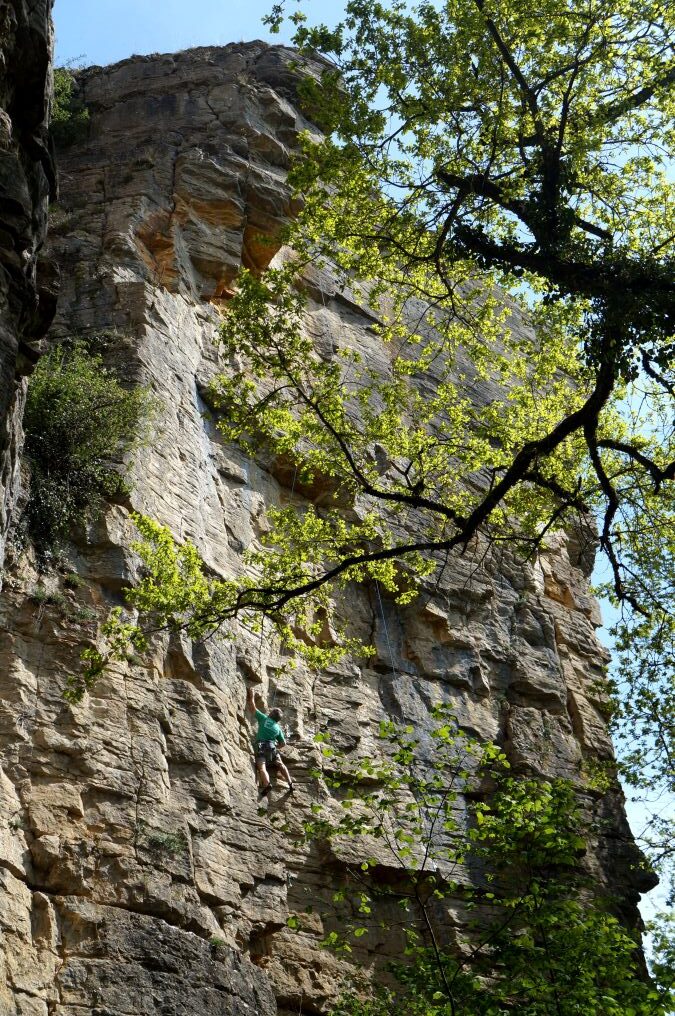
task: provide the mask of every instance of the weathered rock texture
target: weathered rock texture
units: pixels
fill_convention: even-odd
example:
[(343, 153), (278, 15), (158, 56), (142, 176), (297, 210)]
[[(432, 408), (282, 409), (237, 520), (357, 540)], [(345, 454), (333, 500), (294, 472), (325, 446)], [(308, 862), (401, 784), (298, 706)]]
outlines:
[[(103, 679), (83, 705), (68, 706), (61, 695), (83, 639), (95, 637), (97, 613), (116, 601), (132, 570), (128, 506), (117, 505), (99, 523), (74, 536), (71, 563), (79, 582), (55, 572), (41, 582), (54, 593), (51, 604), (30, 599), (37, 578), (26, 556), (8, 580), (0, 624), (4, 632), (0, 661), (0, 790), (4, 816), (0, 834), (1, 1012), (25, 1016), (274, 1014), (324, 1013), (349, 967), (319, 947), (322, 904), (340, 877), (341, 858), (299, 848), (270, 821), (275, 813), (293, 825), (329, 792), (310, 773), (319, 760), (312, 735), (327, 727), (339, 745), (357, 752), (377, 752), (375, 725), (385, 715), (405, 719), (425, 734), (430, 702), (449, 701), (469, 731), (502, 742), (517, 770), (580, 777), (581, 760), (611, 753), (602, 713), (602, 651), (594, 637), (598, 611), (586, 588), (587, 566), (573, 538), (561, 539), (535, 565), (526, 567), (504, 556), (480, 566), (468, 556), (451, 560), (440, 583), (405, 610), (379, 604), (374, 589), (355, 590), (348, 604), (354, 628), (378, 648), (367, 666), (348, 661), (327, 672), (289, 671), (271, 641), (239, 632), (233, 641), (192, 646), (176, 638), (156, 644), (149, 661), (133, 658)], [(62, 217), (51, 234), (51, 253), (62, 269), (63, 287), (54, 335), (107, 332), (110, 353), (129, 375), (150, 384), (163, 406), (155, 439), (135, 463), (133, 506), (170, 525), (176, 536), (192, 538), (213, 570), (230, 575), (265, 528), (265, 505), (296, 498), (282, 469), (266, 469), (220, 441), (200, 393), (218, 365), (215, 333), (222, 301), (239, 264), (261, 267), (276, 253), (275, 234), (294, 209), (285, 180), (290, 149), (306, 123), (295, 104), (291, 52), (254, 43), (132, 60), (82, 73), (79, 83), (90, 113), (89, 138), (61, 155)], [(246, 679), (258, 681), (268, 703), (282, 705), (293, 736), (286, 756), (299, 788), (294, 800), (275, 793), (267, 814), (259, 815), (248, 725), (243, 714)], [(367, 327), (373, 322), (354, 295), (339, 291), (329, 274), (311, 274), (307, 327), (325, 350), (348, 339), (386, 371), (386, 356)], [(619, 904), (630, 921), (637, 896), (634, 850), (618, 793), (595, 797), (581, 793), (603, 821), (588, 861), (598, 879), (620, 888)], [(369, 937), (358, 960), (368, 970), (401, 945), (392, 919), (390, 932)], [(299, 932), (286, 926), (287, 918), (310, 902), (316, 911)]]
[(19, 491), (19, 461), (22, 438), (21, 420), (25, 395), (26, 342), (43, 336), (53, 316), (54, 305), (49, 286), (38, 275), (38, 255), (46, 233), (48, 199), (55, 194), (55, 169), (48, 147), (47, 125), (51, 78), (52, 31), (51, 18), (52, 0), (29, 3), (25, 0), (0, 0), (0, 588), (7, 533)]

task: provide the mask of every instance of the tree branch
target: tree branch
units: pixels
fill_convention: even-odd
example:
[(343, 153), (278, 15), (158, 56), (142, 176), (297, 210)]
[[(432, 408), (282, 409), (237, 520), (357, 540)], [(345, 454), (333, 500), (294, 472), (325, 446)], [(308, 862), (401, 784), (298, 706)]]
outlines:
[(671, 462), (665, 469), (661, 469), (655, 462), (633, 445), (621, 441), (610, 439), (603, 439), (596, 442), (597, 448), (605, 448), (617, 451), (628, 456), (634, 461), (639, 463), (649, 473), (653, 480), (655, 493), (658, 493), (663, 482), (675, 479), (675, 461)]
[(590, 120), (590, 124), (615, 122), (619, 117), (644, 105), (652, 98), (659, 89), (664, 88), (675, 83), (675, 65), (666, 72), (656, 77), (648, 84), (644, 86), (636, 92), (615, 102), (599, 106)]
[(544, 132), (540, 121), (537, 97), (525, 78), (515, 59), (492, 18), (484, 14), (485, 7), (484, 0), (474, 0), (475, 5), (483, 16), (487, 29), (497, 48), (504, 62), (511, 72), (521, 91), (526, 105), (530, 112), (540, 144), (544, 143)]
[[(536, 460), (551, 453), (569, 436), (580, 429), (590, 428), (588, 432), (594, 436), (598, 416), (611, 394), (614, 384), (613, 364), (609, 361), (599, 369), (595, 387), (582, 407), (566, 417), (543, 438), (527, 443), (516, 455), (500, 481), (494, 485), (466, 519), (454, 519), (459, 531), (446, 539), (417, 542), (374, 550), (368, 550), (347, 556), (331, 568), (317, 576), (290, 588), (256, 587), (241, 590), (234, 605), (214, 618), (214, 622), (226, 620), (245, 610), (258, 610), (271, 615), (283, 609), (290, 601), (313, 592), (350, 569), (378, 561), (391, 560), (412, 553), (447, 551), (457, 547), (465, 548), (497, 507), (517, 484), (526, 478)], [(417, 500), (411, 495), (410, 502)]]

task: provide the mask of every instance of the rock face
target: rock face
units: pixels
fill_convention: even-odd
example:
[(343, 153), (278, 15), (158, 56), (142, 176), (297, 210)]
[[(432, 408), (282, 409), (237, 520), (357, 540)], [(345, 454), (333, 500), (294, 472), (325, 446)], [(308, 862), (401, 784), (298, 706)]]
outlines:
[(48, 147), (47, 123), (51, 78), (52, 31), (51, 18), (51, 0), (0, 2), (0, 584), (5, 551), (5, 543), (19, 489), (19, 459), (22, 440), (21, 420), (25, 395), (26, 342), (43, 336), (53, 316), (54, 304), (50, 288), (39, 272), (38, 255), (46, 233), (48, 199), (55, 194), (55, 169)]
[[(469, 557), (453, 558), (440, 583), (404, 610), (379, 600), (375, 589), (357, 589), (348, 604), (354, 625), (378, 650), (365, 666), (349, 660), (327, 672), (290, 671), (271, 640), (241, 631), (230, 641), (192, 645), (177, 637), (156, 642), (149, 659), (133, 658), (113, 670), (81, 705), (69, 706), (61, 695), (82, 643), (95, 637), (97, 620), (132, 574), (128, 506), (116, 505), (86, 532), (74, 533), (69, 565), (39, 580), (26, 555), (8, 576), (0, 626), (0, 791), (5, 819), (0, 831), (0, 925), (0, 1012), (28, 1016), (126, 1016), (323, 1013), (353, 968), (318, 946), (328, 926), (319, 915), (340, 878), (343, 860), (295, 845), (292, 834), (312, 804), (330, 793), (311, 773), (320, 761), (312, 735), (328, 728), (338, 745), (357, 753), (378, 751), (374, 730), (382, 717), (404, 719), (424, 734), (431, 702), (450, 702), (467, 730), (502, 743), (517, 771), (566, 775), (578, 781), (582, 798), (603, 820), (587, 861), (598, 879), (617, 889), (626, 920), (634, 921), (639, 878), (631, 868), (636, 856), (617, 791), (601, 796), (583, 788), (582, 761), (611, 754), (598, 688), (604, 656), (594, 636), (598, 610), (587, 589), (587, 560), (572, 536), (560, 539), (533, 567), (502, 557), (479, 568)], [(89, 136), (60, 155), (62, 213), (50, 236), (50, 253), (62, 269), (62, 292), (53, 335), (105, 333), (109, 355), (123, 364), (127, 376), (150, 384), (162, 406), (154, 441), (135, 461), (133, 504), (196, 544), (213, 570), (230, 575), (265, 528), (265, 506), (301, 496), (281, 469), (267, 469), (220, 441), (200, 392), (219, 364), (214, 337), (228, 288), (240, 263), (260, 268), (277, 253), (279, 228), (295, 210), (285, 177), (297, 131), (309, 126), (297, 108), (290, 51), (254, 43), (132, 60), (83, 72), (78, 84), (89, 111)], [(266, 814), (259, 814), (248, 724), (244, 716), (245, 679), (257, 681), (269, 705), (281, 705), (292, 734), (286, 757), (298, 786), (294, 800), (275, 792)], [(386, 369), (366, 311), (326, 273), (310, 272), (307, 327), (322, 345), (349, 340)], [(368, 971), (396, 951), (400, 941), (393, 926), (354, 957)], [(310, 902), (315, 912), (298, 931), (286, 921)], [(274, 825), (275, 815), (290, 825), (290, 835)]]

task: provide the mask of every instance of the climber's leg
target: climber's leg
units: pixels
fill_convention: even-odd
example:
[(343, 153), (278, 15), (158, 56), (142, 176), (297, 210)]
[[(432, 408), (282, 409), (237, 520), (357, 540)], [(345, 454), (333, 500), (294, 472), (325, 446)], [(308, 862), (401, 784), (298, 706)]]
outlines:
[(276, 764), (277, 769), (281, 774), (283, 779), (288, 783), (289, 789), (293, 790), (293, 783), (289, 772), (286, 766), (279, 755), (277, 755)]
[(270, 779), (267, 771), (265, 757), (264, 756), (257, 756), (256, 761), (256, 768), (258, 777), (259, 789), (266, 794), (270, 787)]

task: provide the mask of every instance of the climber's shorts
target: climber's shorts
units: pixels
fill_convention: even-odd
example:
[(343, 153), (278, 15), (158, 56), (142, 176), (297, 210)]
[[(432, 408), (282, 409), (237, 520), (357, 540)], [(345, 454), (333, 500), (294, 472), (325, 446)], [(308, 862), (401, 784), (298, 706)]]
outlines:
[(275, 741), (261, 741), (256, 743), (256, 762), (274, 765), (280, 761), (280, 757)]

